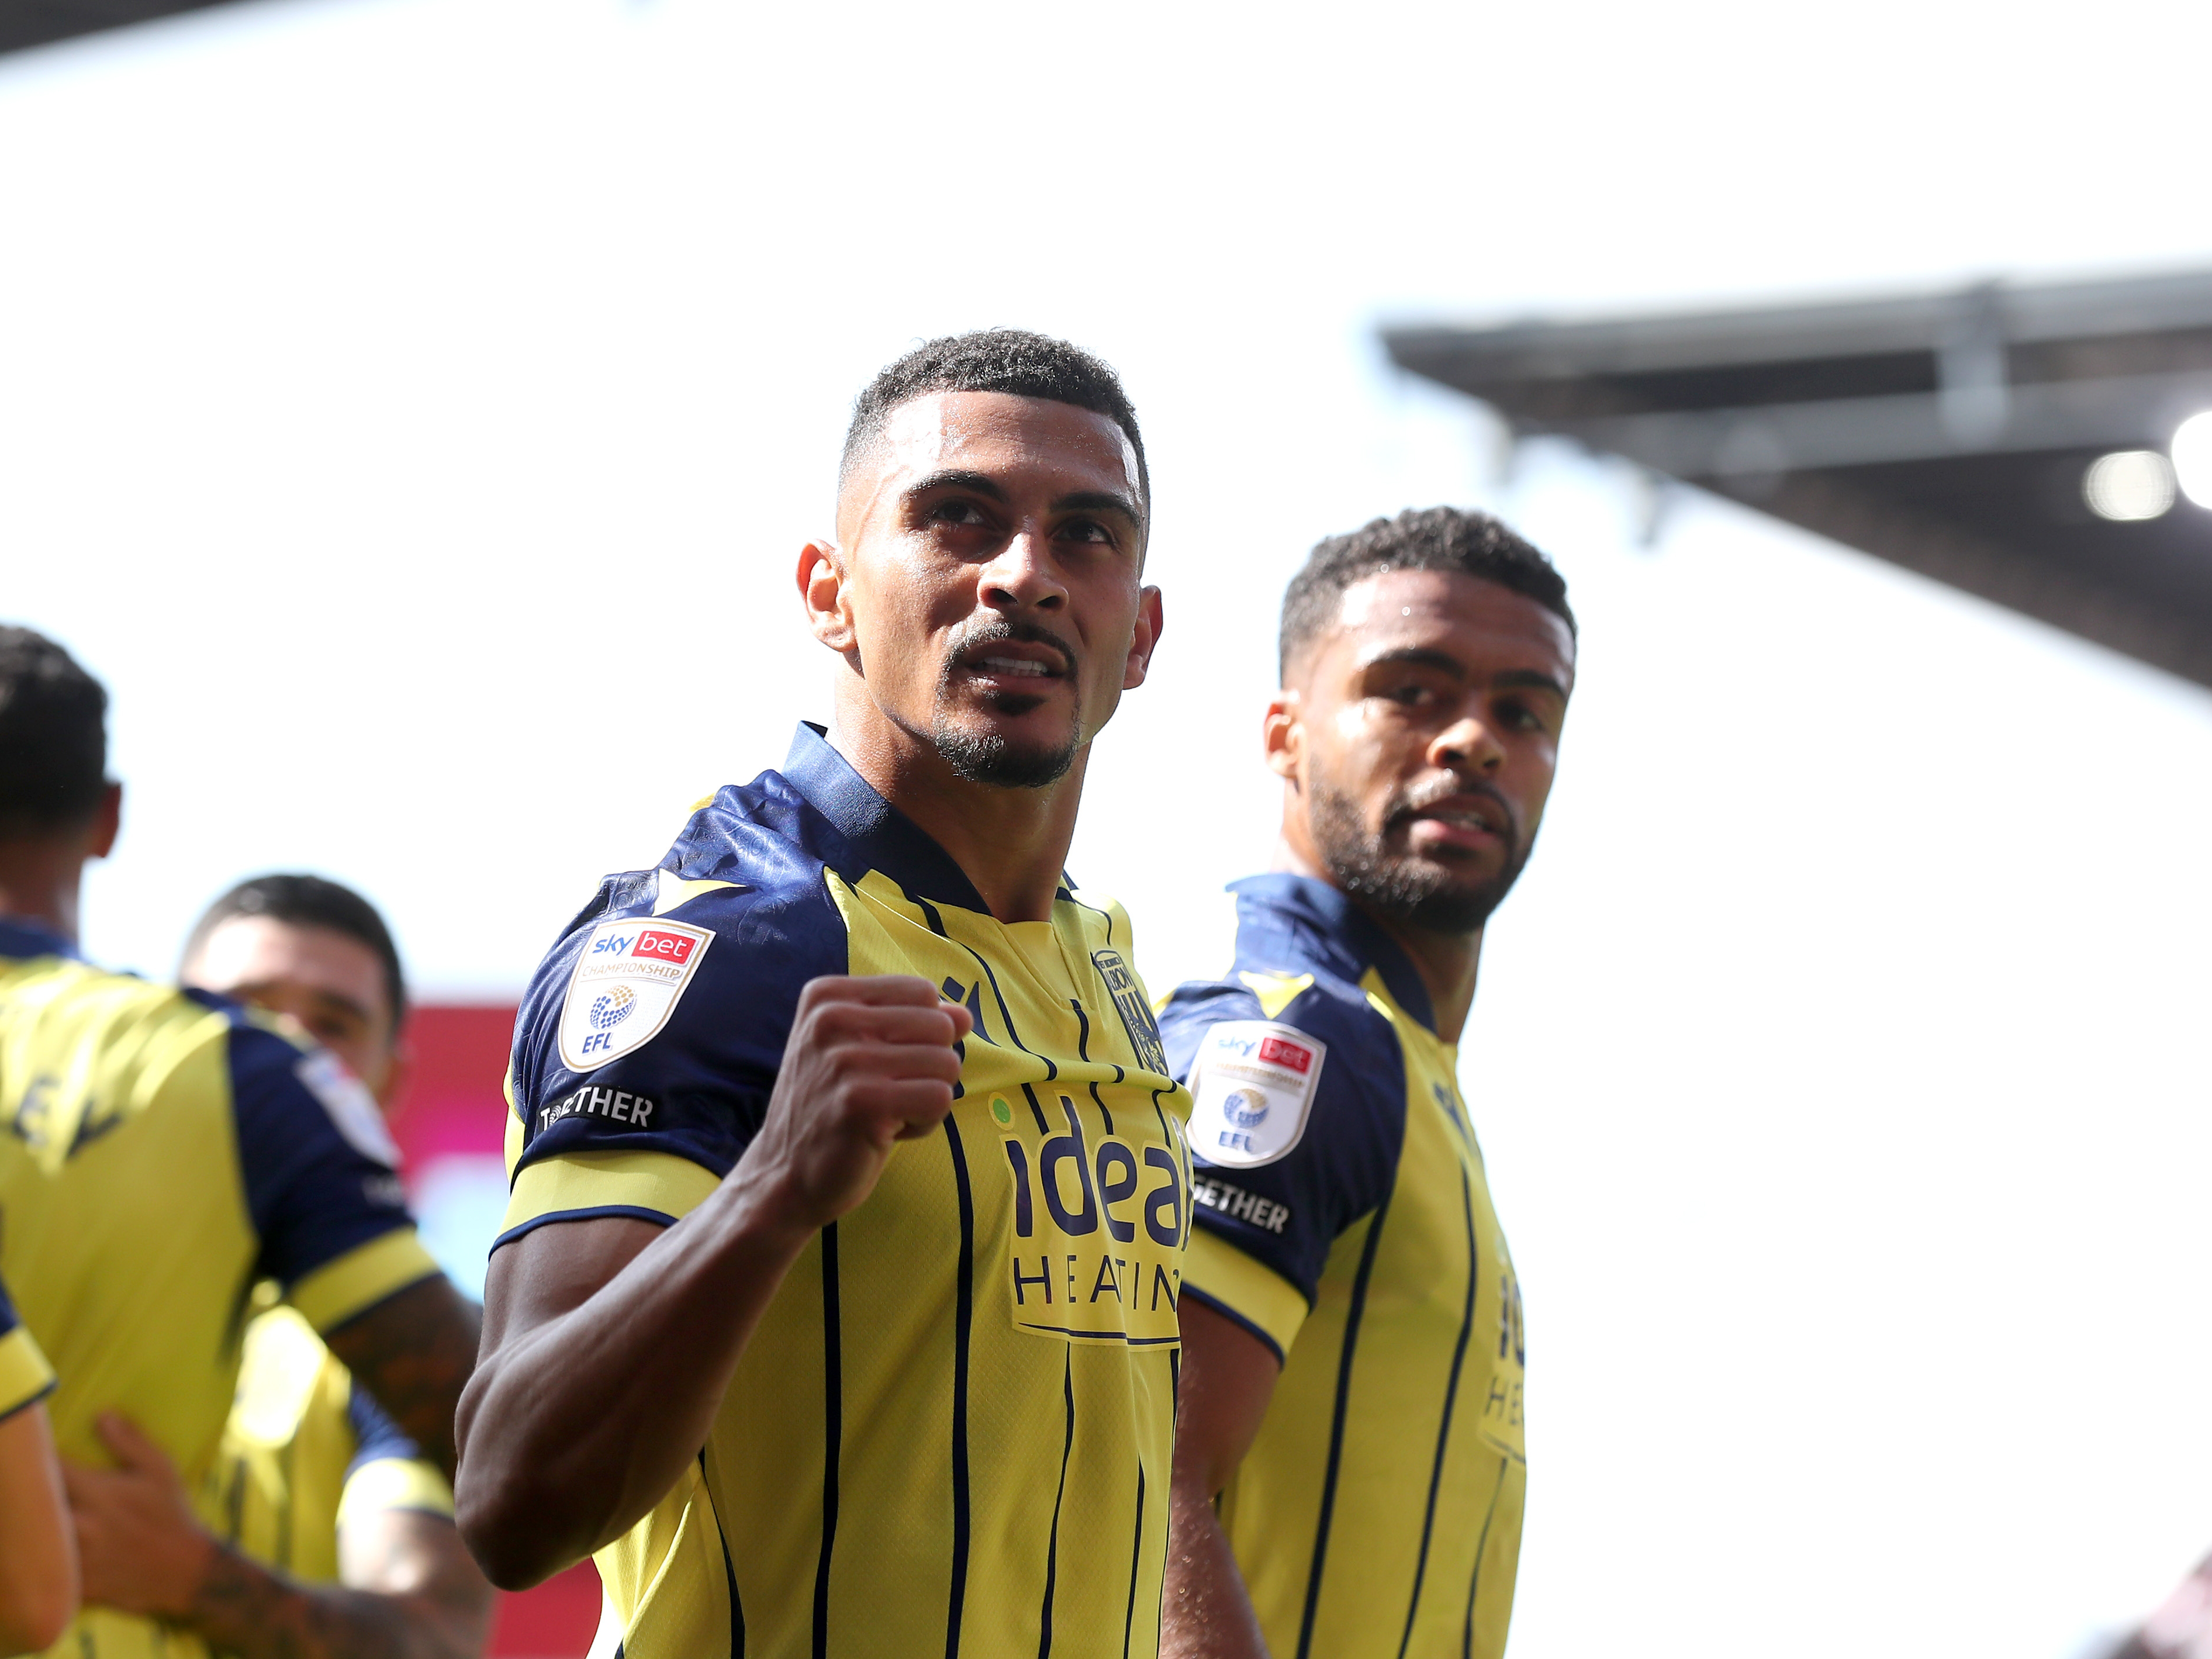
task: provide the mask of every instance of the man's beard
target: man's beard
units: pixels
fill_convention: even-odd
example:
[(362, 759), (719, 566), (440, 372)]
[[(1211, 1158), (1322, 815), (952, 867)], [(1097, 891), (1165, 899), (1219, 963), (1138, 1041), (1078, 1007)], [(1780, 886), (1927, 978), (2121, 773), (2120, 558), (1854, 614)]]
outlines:
[[(1506, 812), (1504, 861), (1489, 879), (1468, 884), (1443, 861), (1389, 850), (1389, 836), (1430, 803), (1411, 790), (1394, 798), (1384, 813), (1381, 833), (1370, 832), (1355, 801), (1316, 773), (1308, 779), (1312, 799), (1309, 823), (1325, 866), (1340, 889), (1381, 916), (1433, 933), (1468, 935), (1482, 927), (1511, 889), (1525, 865), (1532, 843), (1522, 845), (1509, 808)], [(1505, 804), (1486, 787), (1455, 784), (1448, 793), (1481, 793)]]
[[(1058, 635), (1034, 623), (1011, 624), (1001, 622), (964, 631), (946, 653), (934, 702), (931, 738), (939, 755), (963, 781), (1000, 787), (1041, 788), (1059, 781), (1069, 771), (1079, 746), (1077, 737), (1081, 728), (1080, 690), (1074, 678), (1074, 654)], [(997, 731), (977, 733), (957, 725), (951, 709), (951, 684), (959, 659), (975, 646), (1004, 641), (1037, 642), (1059, 649), (1066, 661), (1066, 680), (1075, 697), (1066, 740), (1048, 746), (1014, 747)], [(994, 696), (1000, 712), (1018, 714), (1036, 705), (1022, 693), (1002, 693)]]

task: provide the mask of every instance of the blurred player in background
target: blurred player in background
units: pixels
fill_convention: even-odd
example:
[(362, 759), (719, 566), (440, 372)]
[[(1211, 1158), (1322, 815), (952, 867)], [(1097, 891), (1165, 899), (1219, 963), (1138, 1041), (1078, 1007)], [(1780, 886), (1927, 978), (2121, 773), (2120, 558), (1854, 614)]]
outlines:
[[(243, 1312), (253, 1285), (270, 1279), (432, 1460), (451, 1468), (453, 1408), (469, 1370), (476, 1317), (419, 1244), (401, 1198), (389, 1138), (367, 1091), (332, 1058), (218, 1000), (99, 970), (79, 957), (75, 941), (83, 864), (110, 851), (120, 824), (121, 787), (106, 779), (105, 691), (58, 646), (27, 629), (0, 628), (0, 1274), (59, 1376), (51, 1412), (62, 1457), (85, 1467), (142, 1468), (155, 1453), (196, 1487), (211, 1468), (234, 1392)], [(143, 1615), (88, 1605), (54, 1650), (76, 1659), (171, 1659), (202, 1646)], [(234, 1583), (216, 1577), (204, 1588), (210, 1613), (239, 1602)]]
[(1182, 1308), (1184, 1359), (1164, 1652), (1177, 1656), (1498, 1657), (1504, 1645), (1517, 1565), (1524, 1486), (1521, 1298), (1455, 1071), (1486, 921), (1523, 867), (1547, 799), (1575, 666), (1575, 629), (1562, 581), (1544, 556), (1492, 519), (1437, 507), (1321, 543), (1288, 588), (1281, 618), (1281, 684), (1264, 720), (1266, 759), (1285, 784), (1275, 873), (1240, 880), (1235, 969), (1220, 981), (1179, 988), (1162, 1018), (1171, 1064), (1191, 1086), (1196, 1212)]
[[(173, 1466), (145, 1445), (122, 1472), (72, 1471), (88, 1596), (153, 1614), (251, 1659), (354, 1659), (393, 1653), (460, 1659), (482, 1652), (489, 1631), (494, 1593), (459, 1541), (447, 1480), (396, 1426), (293, 1308), (266, 1309), (247, 1328), (237, 1396), (201, 1506), (213, 1524), (198, 1519)], [(389, 1113), (402, 1082), (405, 988), (399, 957), (380, 915), (353, 890), (309, 874), (255, 877), (222, 896), (197, 922), (186, 948), (180, 981), (290, 1017), (339, 1058)], [(219, 1619), (203, 1612), (211, 1577), (231, 1587)]]
[(179, 971), (180, 982), (289, 1017), (339, 1059), (367, 1087), (382, 1111), (389, 1114), (404, 1087), (408, 1057), (402, 1034), (407, 1012), (405, 981), (398, 951), (382, 916), (365, 898), (342, 884), (307, 874), (270, 874), (246, 880), (217, 899), (197, 921), (188, 939)]
[(58, 1638), (76, 1610), (79, 1581), (58, 1464), (43, 1401), (54, 1385), (54, 1374), (30, 1333), (18, 1321), (3, 1285), (0, 1285), (0, 1652), (12, 1654), (42, 1650)]
[(1168, 1076), (1120, 908), (1068, 892), (1063, 871), (1092, 740), (1144, 674), (1162, 622), (1158, 592), (1142, 582), (1150, 499), (1135, 416), (1110, 369), (1065, 343), (1011, 330), (931, 342), (884, 370), (858, 399), (841, 470), (836, 541), (805, 546), (796, 574), (816, 637), (835, 653), (832, 730), (802, 726), (782, 767), (702, 802), (659, 868), (610, 878), (541, 969), (520, 1012), (513, 1073), (514, 1201), (488, 1277), (485, 1358), (464, 1407), (460, 1513), (469, 1540), (500, 1583), (529, 1582), (596, 1549), (611, 1607), (595, 1650), (639, 1659), (764, 1655), (1146, 1656), (1156, 1650), (1173, 1425), (1176, 1295), (1187, 1213), (1181, 1092)]

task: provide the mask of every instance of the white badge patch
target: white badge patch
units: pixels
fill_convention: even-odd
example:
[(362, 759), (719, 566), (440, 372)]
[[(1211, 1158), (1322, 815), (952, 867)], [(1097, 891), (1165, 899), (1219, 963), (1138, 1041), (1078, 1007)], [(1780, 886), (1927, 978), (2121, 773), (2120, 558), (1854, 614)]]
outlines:
[(343, 1139), (359, 1152), (388, 1169), (396, 1169), (400, 1160), (399, 1151), (391, 1138), (381, 1112), (370, 1091), (332, 1053), (319, 1049), (302, 1057), (294, 1068), (298, 1079), (320, 1103)]
[(708, 929), (665, 919), (635, 918), (601, 923), (592, 931), (571, 978), (559, 1028), (559, 1054), (570, 1071), (586, 1073), (643, 1045), (663, 1028), (714, 938)]
[(1200, 1041), (1190, 1085), (1194, 1101), (1188, 1138), (1194, 1155), (1217, 1167), (1252, 1168), (1273, 1163), (1292, 1151), (1303, 1135), (1325, 1060), (1327, 1045), (1292, 1027), (1264, 1020), (1217, 1023)]

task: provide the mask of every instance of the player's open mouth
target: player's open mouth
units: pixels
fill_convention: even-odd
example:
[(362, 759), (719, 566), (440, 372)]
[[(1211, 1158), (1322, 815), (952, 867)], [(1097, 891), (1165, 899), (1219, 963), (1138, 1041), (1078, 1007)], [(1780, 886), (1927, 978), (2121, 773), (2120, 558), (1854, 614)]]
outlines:
[(1455, 848), (1472, 851), (1506, 843), (1511, 834), (1510, 813), (1502, 802), (1481, 794), (1455, 794), (1439, 801), (1401, 812), (1398, 820), (1407, 825), (1408, 838), (1413, 844), (1437, 850)]
[(1449, 827), (1480, 831), (1494, 835), (1499, 833), (1500, 827), (1492, 815), (1474, 811), (1434, 811), (1416, 815), (1419, 819), (1437, 823)]
[(957, 667), (965, 674), (976, 678), (998, 681), (1033, 683), (1066, 678), (1073, 670), (1067, 653), (1058, 646), (1034, 641), (994, 640), (971, 647), (957, 658)]

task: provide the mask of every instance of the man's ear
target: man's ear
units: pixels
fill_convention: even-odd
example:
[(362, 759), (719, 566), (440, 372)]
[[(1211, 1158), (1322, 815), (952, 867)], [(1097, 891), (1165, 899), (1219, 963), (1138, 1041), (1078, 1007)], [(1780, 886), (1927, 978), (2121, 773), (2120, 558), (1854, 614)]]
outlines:
[(1164, 609), (1159, 588), (1149, 586), (1141, 588), (1137, 617), (1121, 687), (1125, 691), (1142, 685), (1148, 673), (1149, 665), (1164, 627)]
[(1263, 753), (1268, 768), (1295, 788), (1302, 783), (1304, 753), (1304, 732), (1299, 695), (1295, 690), (1285, 688), (1279, 690), (1268, 702), (1263, 719)]
[(110, 854), (119, 834), (123, 787), (121, 783), (111, 781), (105, 786), (100, 803), (96, 810), (88, 836), (87, 857), (104, 860)]
[(856, 647), (856, 634), (847, 603), (840, 550), (835, 542), (820, 538), (805, 543), (799, 554), (795, 579), (813, 634), (821, 643), (841, 653), (848, 653)]

